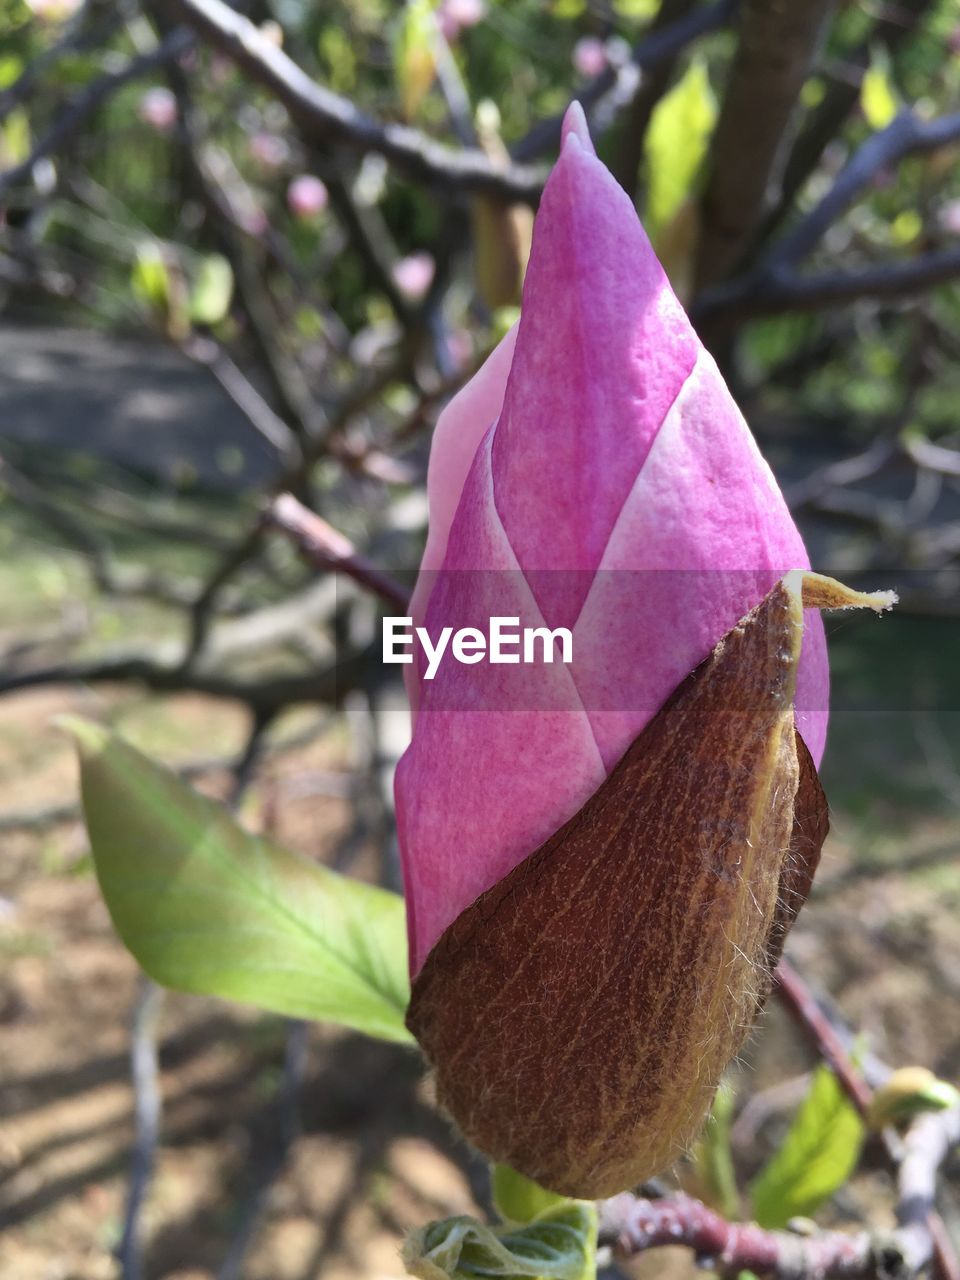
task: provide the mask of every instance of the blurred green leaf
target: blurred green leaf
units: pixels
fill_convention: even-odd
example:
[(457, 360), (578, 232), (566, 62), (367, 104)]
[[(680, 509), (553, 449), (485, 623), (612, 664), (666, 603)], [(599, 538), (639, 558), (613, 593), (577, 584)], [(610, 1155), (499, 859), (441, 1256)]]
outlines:
[(821, 1065), (815, 1072), (809, 1093), (799, 1109), (781, 1146), (751, 1183), (750, 1190), (754, 1215), (758, 1223), (765, 1228), (781, 1228), (793, 1217), (809, 1217), (842, 1186), (855, 1168), (864, 1136), (864, 1125), (830, 1069)]
[(22, 163), (30, 154), (30, 127), (28, 115), (23, 109), (18, 108), (10, 111), (0, 130), (0, 162), (9, 167)]
[(180, 990), (238, 1000), (290, 1016), (330, 1021), (392, 1041), (410, 1041), (403, 1021), (408, 995), (404, 910), (400, 896), (342, 876), (243, 830), (219, 804), (197, 794), (177, 777), (101, 727), (72, 718), (66, 724), (78, 743), (84, 813), (100, 886), (119, 935), (147, 973), (159, 983)]
[(435, 44), (437, 32), (433, 0), (408, 0), (399, 25), (394, 45), (394, 67), (404, 115), (408, 120), (413, 118), (432, 84), (435, 76)]
[(884, 129), (896, 117), (899, 107), (898, 99), (892, 81), (889, 57), (882, 48), (878, 47), (872, 51), (870, 64), (863, 76), (860, 94), (860, 104), (865, 118), (870, 126), (876, 130)]
[(581, 17), (586, 10), (586, 0), (553, 0), (552, 15), (556, 18), (563, 20), (573, 20)]
[(0, 89), (5, 89), (15, 82), (19, 77), (23, 69), (22, 59), (13, 54), (0, 55)]
[(496, 1163), (492, 1169), (492, 1190), (494, 1205), (501, 1218), (510, 1223), (529, 1223), (547, 1210), (566, 1203), (565, 1198), (547, 1190), (505, 1164)]
[(622, 17), (633, 20), (648, 21), (655, 17), (661, 6), (661, 0), (613, 0), (613, 10)]
[(403, 1249), (403, 1259), (408, 1273), (424, 1280), (472, 1280), (476, 1277), (499, 1277), (510, 1280), (596, 1280), (597, 1209), (595, 1205), (580, 1201), (565, 1200), (522, 1228), (506, 1230), (491, 1228), (469, 1217), (458, 1217), (431, 1223), (408, 1236)]
[(153, 241), (146, 241), (138, 247), (131, 271), (131, 284), (134, 294), (147, 304), (160, 310), (165, 310), (169, 304), (171, 293), (169, 271), (161, 250)]
[(711, 1112), (702, 1134), (693, 1151), (693, 1159), (703, 1199), (729, 1219), (739, 1218), (740, 1208), (730, 1138), (730, 1134), (735, 1098), (734, 1090), (725, 1081), (717, 1091)]
[(706, 64), (699, 58), (691, 62), (682, 78), (658, 103), (652, 115), (644, 143), (647, 177), (646, 221), (648, 233), (654, 238), (666, 227), (691, 193), (694, 181), (704, 159), (717, 114), (716, 100), (711, 89)]
[(226, 258), (218, 254), (210, 254), (203, 258), (190, 295), (189, 308), (190, 317), (194, 322), (211, 326), (220, 322), (228, 313), (232, 297), (234, 284), (232, 268)]

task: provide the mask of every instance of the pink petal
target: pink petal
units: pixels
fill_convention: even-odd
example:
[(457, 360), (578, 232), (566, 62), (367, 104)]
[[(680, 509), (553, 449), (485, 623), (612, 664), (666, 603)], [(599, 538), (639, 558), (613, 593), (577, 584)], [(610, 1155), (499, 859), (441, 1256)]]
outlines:
[(508, 536), (524, 570), (565, 570), (539, 577), (534, 590), (549, 625), (573, 625), (620, 510), (664, 418), (695, 362), (699, 343), (654, 254), (628, 197), (598, 159), (585, 150), (574, 127), (567, 131), (560, 158), (546, 186), (536, 224), (515, 355), (493, 449), (496, 502)]

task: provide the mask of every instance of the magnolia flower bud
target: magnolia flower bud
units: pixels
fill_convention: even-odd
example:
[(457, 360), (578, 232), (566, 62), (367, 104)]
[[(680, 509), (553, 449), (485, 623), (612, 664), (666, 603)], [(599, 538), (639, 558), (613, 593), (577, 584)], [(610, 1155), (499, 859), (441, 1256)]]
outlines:
[(290, 182), (287, 192), (287, 201), (291, 214), (298, 219), (313, 219), (327, 207), (329, 197), (327, 188), (321, 179), (309, 174), (303, 174), (296, 177)]
[(396, 777), (398, 827), (406, 887), (413, 996), (408, 1022), (434, 1067), (441, 1099), (467, 1136), (485, 1151), (553, 1190), (584, 1197), (612, 1194), (663, 1168), (695, 1133), (722, 1071), (751, 1025), (792, 917), (808, 889), (827, 822), (816, 773), (825, 738), (828, 676), (820, 608), (864, 602), (828, 580), (793, 576), (810, 565), (786, 505), (714, 363), (678, 303), (626, 196), (593, 152), (582, 112), (575, 106), (565, 120), (563, 146), (537, 212), (520, 321), (437, 423), (428, 476), (430, 530), (410, 613), (434, 643), (443, 627), (478, 626), (498, 615), (539, 631), (569, 630), (573, 659), (532, 665), (446, 664), (428, 676), (422, 661), (406, 668), (415, 730)]
[(162, 86), (156, 86), (146, 91), (141, 98), (138, 111), (141, 119), (155, 130), (162, 133), (169, 132), (176, 123), (178, 111), (176, 98), (172, 91)]

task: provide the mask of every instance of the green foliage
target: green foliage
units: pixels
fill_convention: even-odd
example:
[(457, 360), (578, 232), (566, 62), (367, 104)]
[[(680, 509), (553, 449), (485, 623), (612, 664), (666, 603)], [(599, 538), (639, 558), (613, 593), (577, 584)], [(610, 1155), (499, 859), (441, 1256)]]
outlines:
[(809, 1093), (799, 1109), (781, 1146), (752, 1182), (750, 1191), (755, 1219), (765, 1228), (781, 1228), (793, 1217), (810, 1216), (844, 1184), (856, 1166), (864, 1134), (864, 1125), (830, 1069), (821, 1065), (815, 1072)]
[(435, 58), (436, 24), (433, 0), (408, 0), (400, 21), (394, 45), (394, 66), (404, 114), (408, 120), (414, 117), (433, 82), (435, 74)]
[(189, 309), (190, 317), (194, 322), (206, 325), (217, 325), (228, 313), (233, 292), (233, 273), (229, 262), (221, 254), (209, 254), (202, 258), (190, 296)]
[(690, 194), (707, 150), (717, 113), (716, 101), (711, 88), (706, 64), (700, 58), (692, 60), (680, 81), (660, 100), (653, 112), (644, 145), (647, 174), (646, 224), (653, 239), (663, 232)]
[(615, 12), (626, 19), (637, 21), (650, 21), (655, 17), (660, 8), (661, 0), (613, 0), (613, 7)]
[(160, 247), (151, 240), (138, 247), (131, 271), (131, 286), (134, 293), (141, 301), (158, 310), (164, 310), (168, 307), (171, 294), (169, 270)]
[(399, 896), (337, 874), (243, 830), (221, 806), (197, 794), (175, 775), (97, 725), (72, 719), (66, 724), (78, 743), (84, 813), (101, 890), (121, 938), (151, 978), (174, 989), (244, 1001), (285, 1015), (331, 1021), (393, 1042), (410, 1040), (403, 1021), (408, 995), (404, 910)]
[(538, 1184), (504, 1164), (494, 1164), (492, 1171), (492, 1191), (494, 1204), (503, 1221), (515, 1223), (529, 1223), (545, 1211), (565, 1203), (565, 1198), (543, 1188)]
[(711, 1112), (703, 1132), (692, 1153), (702, 1199), (730, 1219), (739, 1218), (740, 1209), (730, 1136), (735, 1098), (734, 1090), (725, 1081), (718, 1089)]
[(597, 1211), (595, 1205), (580, 1201), (564, 1200), (522, 1228), (506, 1230), (490, 1228), (469, 1217), (458, 1217), (431, 1223), (409, 1235), (402, 1255), (408, 1272), (422, 1280), (471, 1280), (475, 1277), (500, 1277), (504, 1280), (594, 1280), (596, 1268)]
[(898, 99), (892, 83), (889, 57), (881, 48), (873, 49), (870, 64), (865, 73), (861, 84), (860, 103), (864, 116), (870, 126), (876, 130), (883, 129), (892, 122), (898, 111)]

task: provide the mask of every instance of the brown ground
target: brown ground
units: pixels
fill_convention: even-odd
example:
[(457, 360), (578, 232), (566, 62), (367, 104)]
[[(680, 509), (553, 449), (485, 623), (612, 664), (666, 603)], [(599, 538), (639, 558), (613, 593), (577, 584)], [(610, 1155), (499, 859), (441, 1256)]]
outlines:
[[(97, 890), (78, 821), (0, 831), (0, 1217), (1, 1280), (106, 1280), (119, 1274), (113, 1254), (122, 1220), (132, 1128), (127, 1031), (139, 984), (135, 965), (115, 938)], [(429, 1104), (414, 1054), (317, 1027), (311, 1030), (299, 1137), (272, 1190), (243, 1275), (249, 1280), (302, 1280), (397, 1276), (401, 1233), (414, 1223), (472, 1208), (465, 1155)], [(960, 882), (956, 820), (951, 815), (919, 820), (864, 853), (861, 828), (841, 815), (828, 847), (818, 892), (793, 937), (793, 957), (838, 997), (849, 1019), (868, 1034), (874, 1051), (896, 1063), (923, 1062), (949, 1078), (960, 1076)], [(252, 1184), (276, 1156), (279, 1126), (276, 1096), (287, 1030), (280, 1019), (213, 1001), (168, 994), (160, 1026), (164, 1112), (162, 1145), (144, 1222), (147, 1278), (205, 1280), (216, 1275), (237, 1228), (248, 1218)], [(168, 761), (195, 757), (198, 740), (208, 755), (229, 754), (243, 740), (241, 715), (192, 697), (159, 703), (128, 693), (105, 694), (27, 693), (0, 703), (0, 814), (65, 803), (75, 795), (75, 769), (69, 749), (48, 723), (62, 709), (107, 716)], [(336, 729), (312, 745), (271, 757), (244, 818), (253, 824), (274, 813), (279, 837), (315, 856), (333, 858), (351, 821), (344, 798), (318, 794), (303, 781), (345, 768), (344, 734)], [(777, 1011), (772, 1011), (746, 1058), (756, 1076), (741, 1076), (743, 1092), (800, 1075), (810, 1065), (806, 1051)], [(885, 1220), (890, 1189), (885, 1174), (868, 1171), (841, 1200), (841, 1217)], [(662, 1276), (675, 1266), (663, 1255), (643, 1271)], [(278, 731), (293, 734), (310, 718), (303, 716)], [(752, 1139), (744, 1147), (744, 1162), (756, 1158)], [(223, 785), (215, 772), (204, 785)]]

